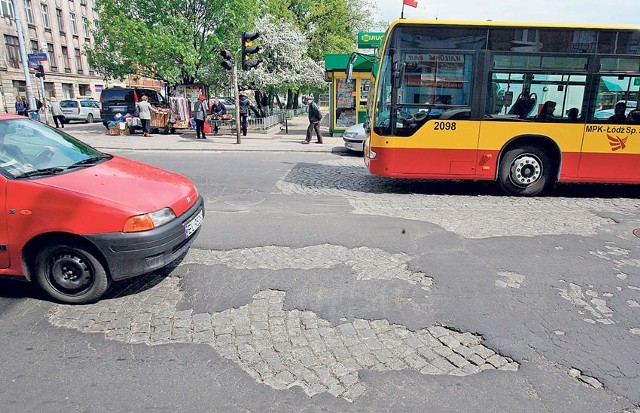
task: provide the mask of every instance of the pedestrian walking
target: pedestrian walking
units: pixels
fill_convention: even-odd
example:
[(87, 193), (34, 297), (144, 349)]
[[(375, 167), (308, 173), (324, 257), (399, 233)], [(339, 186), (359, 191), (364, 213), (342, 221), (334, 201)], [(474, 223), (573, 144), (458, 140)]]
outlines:
[(204, 127), (207, 119), (208, 107), (207, 103), (203, 95), (199, 95), (197, 100), (194, 105), (194, 112), (193, 116), (196, 124), (196, 139), (206, 139)]
[(252, 110), (256, 116), (259, 116), (259, 113), (253, 104), (249, 100), (247, 96), (243, 94), (239, 94), (239, 99), (240, 109), (239, 109), (241, 125), (243, 136), (247, 136), (248, 124), (248, 120), (249, 110)]
[(59, 102), (58, 103), (56, 99), (57, 98), (53, 97), (50, 99), (51, 103), (51, 110), (55, 125), (56, 128), (61, 127), (59, 128), (64, 128), (64, 115), (62, 111), (62, 109)]
[(142, 94), (141, 101), (137, 103), (136, 108), (138, 113), (138, 117), (139, 117), (142, 124), (143, 136), (147, 137), (151, 137), (150, 130), (151, 113), (152, 105), (148, 101), (148, 97)]
[(308, 105), (308, 113), (309, 125), (307, 129), (306, 138), (302, 143), (309, 145), (314, 129), (317, 137), (317, 143), (322, 145), (323, 139), (320, 130), (319, 124), (323, 117), (321, 112), (318, 106), (314, 101), (312, 96), (307, 97)]

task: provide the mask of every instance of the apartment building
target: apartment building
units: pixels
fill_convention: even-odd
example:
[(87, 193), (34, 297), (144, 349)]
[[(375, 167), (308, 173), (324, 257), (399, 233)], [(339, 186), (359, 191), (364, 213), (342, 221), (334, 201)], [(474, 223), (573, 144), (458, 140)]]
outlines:
[(0, 112), (14, 113), (15, 96), (26, 96), (24, 72), (21, 58), (15, 19), (15, 13), (20, 12), (27, 53), (46, 53), (47, 61), (42, 62), (45, 72), (44, 89), (40, 79), (34, 76), (35, 70), (31, 70), (31, 80), (34, 96), (39, 99), (54, 97), (61, 99), (84, 96), (98, 99), (103, 88), (108, 86), (102, 77), (97, 74), (89, 67), (84, 50), (92, 44), (91, 27), (92, 23), (97, 17), (94, 7), (94, 0), (14, 0), (18, 10), (14, 10), (12, 0), (0, 0), (0, 90)]

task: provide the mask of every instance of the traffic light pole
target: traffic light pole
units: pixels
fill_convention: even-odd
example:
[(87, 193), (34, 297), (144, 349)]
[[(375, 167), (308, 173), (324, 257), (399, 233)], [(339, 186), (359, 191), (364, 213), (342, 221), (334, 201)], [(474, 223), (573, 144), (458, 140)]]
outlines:
[(241, 135), (240, 126), (241, 118), (240, 113), (239, 94), (238, 85), (237, 66), (235, 63), (233, 66), (233, 73), (234, 93), (235, 97), (236, 117), (236, 124), (237, 144), (241, 144)]
[(20, 52), (25, 78), (25, 86), (27, 98), (29, 102), (29, 106), (33, 112), (35, 107), (35, 115), (37, 118), (37, 107), (31, 83), (31, 80), (28, 63), (28, 59), (25, 45), (21, 19), (20, 14), (20, 10), (18, 9), (16, 0), (11, 0), (12, 2), (14, 13), (15, 14), (14, 19), (16, 23), (16, 27), (18, 36)]

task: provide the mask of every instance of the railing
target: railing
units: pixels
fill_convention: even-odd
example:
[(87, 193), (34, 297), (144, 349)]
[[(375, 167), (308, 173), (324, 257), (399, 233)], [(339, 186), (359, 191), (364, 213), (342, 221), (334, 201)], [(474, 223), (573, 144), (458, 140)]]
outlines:
[[(268, 133), (269, 130), (285, 122), (284, 116), (284, 112), (278, 108), (274, 108), (269, 115), (263, 118), (255, 118), (253, 112), (248, 120), (248, 129), (253, 132), (262, 133)], [(306, 112), (306, 107), (301, 107), (299, 108), (286, 110), (288, 119), (290, 119)], [(226, 113), (232, 114), (234, 119), (236, 119), (235, 109), (228, 109)], [(231, 127), (235, 123), (226, 123)]]

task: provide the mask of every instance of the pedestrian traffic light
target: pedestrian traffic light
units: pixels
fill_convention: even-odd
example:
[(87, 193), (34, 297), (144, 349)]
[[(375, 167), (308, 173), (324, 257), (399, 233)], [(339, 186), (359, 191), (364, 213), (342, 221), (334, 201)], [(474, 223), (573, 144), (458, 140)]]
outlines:
[(222, 67), (226, 69), (227, 70), (233, 70), (233, 61), (232, 63), (233, 58), (232, 54), (227, 50), (221, 50), (220, 53), (223, 59), (221, 63)]
[(253, 41), (260, 36), (259, 32), (244, 32), (242, 35), (242, 66), (243, 70), (249, 70), (259, 65), (261, 61), (256, 59), (252, 59), (252, 55), (257, 53), (261, 50), (260, 46), (253, 45)]
[(37, 70), (35, 74), (36, 77), (39, 78), (45, 79), (45, 75), (43, 66), (42, 64), (38, 64)]

